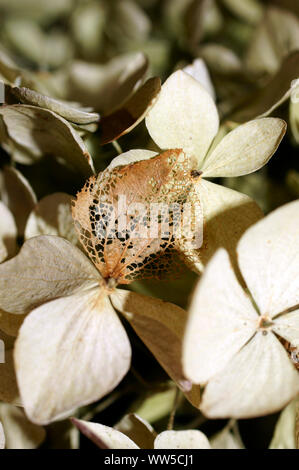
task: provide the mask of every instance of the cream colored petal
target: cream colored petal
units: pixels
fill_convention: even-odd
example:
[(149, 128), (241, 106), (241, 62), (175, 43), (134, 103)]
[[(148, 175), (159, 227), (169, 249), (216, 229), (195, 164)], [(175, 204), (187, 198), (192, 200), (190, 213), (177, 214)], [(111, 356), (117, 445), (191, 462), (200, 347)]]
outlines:
[(0, 263), (9, 257), (15, 254), (16, 248), (17, 228), (13, 216), (10, 211), (5, 205), (5, 204), (0, 201)]
[(274, 324), (272, 330), (280, 336), (290, 342), (292, 346), (299, 349), (299, 309), (292, 312), (283, 315), (274, 320)]
[(76, 108), (70, 103), (52, 98), (25, 87), (14, 87), (11, 92), (23, 103), (36, 106), (47, 109), (56, 113), (64, 118), (69, 121), (79, 124), (87, 124), (99, 121), (100, 115), (97, 113), (86, 112), (80, 109)]
[(225, 367), (231, 359), (254, 334), (257, 326), (258, 317), (251, 302), (239, 284), (234, 273), (226, 251), (220, 248), (211, 260), (196, 288), (191, 302), (190, 311), (183, 344), (183, 365), (186, 376), (194, 383), (205, 383)]
[(95, 444), (99, 447), (103, 449), (140, 449), (131, 439), (121, 432), (111, 427), (105, 426), (101, 424), (80, 420), (73, 418), (72, 421), (75, 426), (87, 437)]
[(207, 90), (214, 100), (216, 99), (216, 96), (214, 87), (212, 83), (208, 69), (205, 63), (202, 59), (199, 58), (194, 60), (191, 64), (183, 68), (184, 72), (189, 74), (190, 75), (195, 79)]
[(239, 126), (224, 137), (213, 151), (205, 160), (202, 167), (203, 175), (205, 177), (239, 176), (254, 172), (266, 164), (277, 149), (286, 131), (286, 122), (277, 118), (261, 118)]
[(199, 404), (200, 396), (200, 391), (199, 387), (194, 386), (186, 379), (183, 373), (181, 361), (182, 337), (186, 322), (186, 312), (181, 308), (173, 304), (150, 297), (144, 296), (133, 292), (117, 289), (111, 296), (111, 301), (116, 310), (122, 313), (129, 322), (138, 335), (170, 376), (184, 392), (189, 400), (196, 406)]
[(288, 404), (288, 406), (282, 411), (278, 420), (275, 427), (274, 434), (269, 447), (271, 449), (296, 449), (295, 434), (295, 429), (296, 411), (299, 406), (299, 398), (296, 398)]
[(101, 292), (97, 287), (81, 293), (51, 301), (32, 311), (25, 320), (20, 330), (15, 346), (14, 354), (17, 378), (24, 407), (27, 415), (31, 421), (40, 424), (46, 424), (59, 418), (76, 408), (98, 400), (111, 391), (120, 382), (130, 366), (131, 352), (129, 341), (126, 334), (105, 293)]
[(155, 449), (211, 449), (210, 443), (205, 435), (201, 431), (197, 430), (187, 430), (183, 431), (165, 431), (159, 434), (155, 440)]
[(6, 449), (35, 449), (42, 443), (45, 438), (46, 434), (43, 428), (32, 423), (28, 420), (22, 408), (0, 402), (0, 419), (2, 422), (5, 429), (6, 445)]
[(298, 223), (299, 199), (280, 207), (252, 227), (248, 229), (241, 239), (237, 248), (240, 268), (249, 289), (262, 314), (273, 316), (299, 304), (299, 227)]
[(19, 235), (23, 236), (27, 219), (31, 211), (34, 207), (37, 201), (34, 192), (26, 178), (16, 168), (5, 166), (0, 175), (0, 191), (2, 200), (11, 211), (13, 213), (18, 230)]
[(73, 128), (70, 123), (52, 111), (29, 105), (13, 105), (0, 108), (0, 113), (2, 116), (9, 135), (16, 143), (24, 148), (35, 156), (52, 155), (63, 159), (76, 170), (80, 172), (86, 176), (90, 176), (94, 171), (92, 159), (83, 141), (77, 132)]
[(236, 247), (240, 238), (249, 227), (263, 217), (263, 213), (255, 201), (246, 195), (217, 184), (202, 179), (197, 187), (198, 194), (203, 213), (203, 243), (201, 249), (186, 253), (187, 259), (196, 271), (201, 271), (219, 247), (223, 247), (227, 250), (235, 267), (237, 266), (236, 257)]
[(116, 167), (121, 166), (127, 165), (138, 161), (143, 160), (149, 159), (159, 154), (155, 152), (149, 150), (137, 149), (133, 149), (128, 151), (121, 154), (113, 159), (107, 168), (107, 169), (111, 170)]
[(64, 193), (54, 193), (45, 197), (39, 201), (30, 215), (27, 222), (25, 232), (25, 240), (40, 235), (55, 235), (66, 239), (75, 245), (78, 243), (78, 238), (75, 231), (74, 224), (71, 213), (71, 204), (72, 196)]
[(5, 445), (5, 437), (2, 424), (1, 423), (0, 421), (0, 449), (4, 449)]
[(141, 418), (137, 415), (132, 413), (125, 416), (118, 424), (113, 428), (121, 432), (131, 439), (139, 447), (145, 449), (153, 449), (156, 433), (150, 424)]
[(279, 341), (270, 331), (265, 335), (260, 330), (234, 357), (208, 384), (204, 392), (201, 407), (202, 412), (209, 418), (250, 418), (276, 412), (287, 404), (299, 391), (299, 375), (289, 358), (285, 350)]
[(161, 149), (182, 148), (193, 161), (196, 166), (200, 167), (202, 161), (213, 139), (217, 133), (219, 125), (219, 119), (215, 103), (207, 91), (193, 77), (180, 70), (173, 73), (163, 85), (160, 93), (154, 105), (149, 112), (146, 118), (146, 125), (152, 138)]
[(69, 242), (59, 237), (51, 236), (39, 236), (31, 239), (26, 242), (16, 257), (0, 265), (0, 307), (7, 312), (18, 314), (27, 312), (44, 302), (54, 299), (60, 296), (65, 296), (92, 286), (96, 285), (100, 277), (99, 273), (83, 253)]

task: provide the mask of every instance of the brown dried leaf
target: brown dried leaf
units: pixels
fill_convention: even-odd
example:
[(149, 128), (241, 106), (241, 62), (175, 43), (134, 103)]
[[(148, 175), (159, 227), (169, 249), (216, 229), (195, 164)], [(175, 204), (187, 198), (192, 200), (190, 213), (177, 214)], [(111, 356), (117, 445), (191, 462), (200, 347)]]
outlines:
[[(193, 184), (188, 159), (182, 150), (174, 149), (165, 152), (148, 160), (139, 161), (132, 164), (105, 170), (96, 177), (90, 178), (73, 203), (73, 217), (75, 221), (75, 227), (82, 243), (89, 256), (105, 279), (113, 279), (120, 284), (126, 284), (138, 278), (154, 278), (161, 279), (168, 273), (178, 269), (178, 263), (174, 256), (176, 246), (175, 231), (178, 227), (177, 213), (168, 211), (169, 204), (178, 203), (180, 211), (185, 201), (190, 198), (193, 191)], [(152, 219), (150, 207), (152, 203), (163, 204), (167, 207), (166, 211), (161, 211), (156, 226), (158, 230), (154, 233), (150, 231)], [(162, 233), (165, 226), (169, 222), (169, 233)]]
[(128, 133), (140, 123), (153, 103), (153, 101), (161, 89), (161, 81), (157, 76), (149, 79), (126, 101), (122, 107), (110, 114), (102, 117), (99, 129), (101, 134), (100, 141), (102, 145), (109, 143)]

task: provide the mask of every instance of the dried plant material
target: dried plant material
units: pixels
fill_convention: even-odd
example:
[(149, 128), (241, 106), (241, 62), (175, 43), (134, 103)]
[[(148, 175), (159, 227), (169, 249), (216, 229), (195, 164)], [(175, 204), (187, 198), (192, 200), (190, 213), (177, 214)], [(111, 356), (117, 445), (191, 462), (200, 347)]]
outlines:
[(0, 114), (3, 118), (9, 137), (15, 142), (36, 156), (51, 155), (62, 158), (72, 167), (86, 176), (88, 176), (94, 172), (92, 160), (90, 155), (85, 146), (83, 141), (69, 123), (52, 111), (28, 105), (13, 105), (11, 106), (2, 106), (0, 109)]
[(19, 170), (13, 167), (5, 166), (0, 174), (0, 194), (2, 200), (10, 210), (14, 216), (19, 235), (23, 236), (27, 218), (37, 202), (35, 194), (29, 183)]
[(177, 391), (177, 388), (170, 384), (169, 388), (160, 392), (154, 392), (148, 396), (144, 397), (140, 400), (138, 400), (131, 406), (130, 410), (139, 416), (139, 418), (150, 423), (154, 423), (165, 418), (170, 415), (173, 405)]
[(151, 109), (146, 117), (146, 125), (151, 136), (157, 145), (162, 149), (182, 148), (191, 159), (193, 164), (200, 165), (210, 145), (218, 130), (219, 120), (217, 110), (214, 101), (210, 95), (193, 77), (182, 71), (177, 71), (171, 75), (163, 85), (161, 91), (155, 104)]
[(16, 246), (17, 230), (15, 222), (13, 216), (7, 207), (0, 201), (0, 218), (1, 222), (0, 227), (0, 262), (2, 262), (7, 258), (15, 254), (16, 250)]
[[(193, 297), (189, 319), (186, 329), (183, 356), (184, 371), (187, 377), (195, 383), (207, 384), (204, 391), (201, 406), (202, 413), (210, 417), (233, 417), (237, 418), (252, 417), (274, 412), (287, 404), (299, 392), (299, 376), (289, 356), (276, 335), (288, 341), (297, 348), (299, 344), (298, 331), (298, 270), (298, 229), (296, 217), (298, 210), (298, 200), (279, 209), (247, 230), (238, 244), (238, 259), (241, 272), (258, 310), (254, 308), (251, 298), (243, 290), (239, 284), (230, 264), (228, 254), (222, 249), (218, 250), (208, 265)], [(284, 273), (283, 279), (279, 276), (278, 271)]]
[(284, 410), (281, 413), (275, 427), (274, 434), (269, 447), (271, 449), (296, 449), (296, 411), (298, 407), (299, 400), (296, 398), (288, 404)]
[(111, 23), (113, 34), (120, 38), (123, 37), (133, 40), (138, 41), (146, 40), (147, 37), (151, 29), (151, 23), (149, 18), (138, 4), (130, 0), (117, 0), (112, 7), (112, 14), (115, 20)]
[(220, 177), (239, 176), (251, 173), (259, 169), (268, 162), (277, 149), (286, 131), (287, 126), (285, 121), (275, 118), (263, 118), (251, 121), (238, 127), (226, 135), (215, 148), (206, 158), (201, 168), (205, 177)]
[(98, 447), (104, 449), (137, 449), (139, 448), (131, 439), (121, 432), (117, 430), (107, 426), (101, 424), (75, 419), (77, 418), (72, 418), (72, 421), (75, 426)]
[(25, 317), (25, 315), (8, 313), (1, 309), (0, 310), (0, 330), (1, 330), (7, 335), (14, 337), (16, 337), (20, 328), (21, 325)]
[(205, 63), (202, 59), (195, 59), (192, 64), (189, 65), (183, 68), (184, 72), (190, 75), (195, 79), (207, 90), (214, 100), (216, 99), (215, 90), (212, 83), (209, 73), (208, 69)]
[(239, 57), (230, 49), (220, 44), (216, 43), (208, 43), (201, 46), (198, 51), (199, 54), (206, 63), (211, 71), (219, 74), (225, 76), (240, 74), (242, 70), (242, 63)]
[(205, 266), (218, 248), (223, 247), (228, 251), (232, 262), (235, 266), (237, 265), (236, 254), (236, 247), (240, 238), (249, 227), (263, 217), (263, 213), (255, 201), (246, 195), (203, 179), (202, 178), (196, 188), (203, 212), (203, 241), (201, 249), (187, 250), (183, 247), (186, 262), (197, 272), (202, 272)]
[[(295, 140), (298, 145), (299, 143), (299, 100), (298, 102), (291, 100), (290, 103), (289, 117), (291, 130)], [(299, 95), (299, 91), (296, 91), (297, 95)]]
[(210, 440), (211, 445), (213, 449), (243, 449), (245, 448), (240, 436), (237, 422), (234, 420), (230, 420), (226, 426), (219, 432), (214, 435)]
[(141, 149), (134, 149), (123, 153), (114, 158), (111, 162), (107, 168), (107, 169), (111, 170), (117, 167), (119, 167), (127, 165), (134, 163), (138, 161), (151, 159), (153, 157), (158, 155), (158, 153), (153, 151)]
[(255, 24), (262, 18), (263, 12), (263, 8), (261, 4), (260, 4), (258, 0), (243, 0), (241, 3), (237, 0), (221, 0), (224, 5), (235, 15), (241, 19), (251, 24)]
[[(93, 423), (73, 418), (72, 421), (75, 426), (87, 437), (95, 444), (102, 449), (153, 449), (212, 449), (207, 438), (202, 432), (197, 430), (175, 431), (165, 431), (159, 434), (155, 439), (152, 446), (139, 446), (134, 439), (127, 436), (125, 432), (121, 432), (114, 427), (114, 428), (97, 423)], [(139, 422), (138, 427), (143, 423), (143, 427), (149, 427), (150, 425), (145, 422), (141, 422), (140, 418), (136, 416), (136, 418)]]
[(148, 66), (146, 57), (141, 53), (131, 53), (115, 57), (105, 64), (100, 65), (76, 61), (70, 67), (68, 74), (68, 81), (69, 85), (68, 98), (78, 100), (87, 106), (91, 106), (97, 111), (104, 113), (110, 113), (121, 106), (128, 98), (143, 78)]
[(68, 121), (78, 124), (84, 124), (84, 125), (96, 122), (98, 122), (100, 118), (100, 114), (96, 113), (87, 112), (77, 108), (66, 102), (46, 96), (28, 88), (24, 87), (13, 87), (12, 92), (21, 102), (25, 104), (37, 106), (41, 108), (47, 109), (54, 112), (62, 117)]
[(0, 340), (2, 341), (1, 345), (5, 344), (4, 345), (4, 358), (5, 362), (0, 362), (0, 400), (7, 403), (13, 403), (17, 405), (21, 404), (20, 400), (19, 395), (16, 378), (13, 357), (13, 350), (15, 338), (10, 336), (6, 334), (0, 330)]
[(245, 58), (245, 63), (248, 68), (253, 71), (261, 74), (266, 73), (273, 74), (278, 70), (282, 61), (292, 52), (298, 50), (299, 38), (299, 22), (296, 16), (286, 10), (278, 8), (272, 6), (267, 9), (265, 15), (253, 37)]
[(269, 115), (279, 106), (289, 99), (293, 91), (292, 85), (292, 81), (299, 77), (299, 51), (291, 53), (282, 63), (276, 74), (260, 89), (246, 100), (241, 107), (231, 114), (230, 119), (237, 122), (244, 122), (257, 117), (265, 117)]
[(32, 423), (27, 419), (23, 409), (13, 405), (2, 403), (0, 403), (0, 420), (1, 420), (5, 430), (6, 444), (6, 449), (35, 449), (44, 441), (46, 434), (45, 430), (43, 428)]
[[(1, 300), (0, 307), (8, 312), (19, 314), (26, 313), (41, 304), (61, 296), (66, 296), (70, 294), (96, 286), (100, 277), (98, 272), (82, 252), (66, 240), (52, 236), (41, 236), (30, 239), (25, 243), (16, 257), (0, 265), (0, 292)], [(22, 297), (18, 294), (23, 291)]]
[(46, 32), (37, 24), (32, 20), (19, 17), (7, 19), (4, 25), (4, 32), (9, 45), (28, 60), (45, 67), (57, 67), (61, 66), (72, 57), (73, 53), (72, 43), (68, 37), (62, 33), (54, 30)]
[[(27, 414), (32, 422), (45, 424), (69, 413), (74, 409), (99, 399), (113, 389), (120, 381), (129, 369), (131, 355), (129, 341), (121, 323), (114, 311), (105, 292), (101, 292), (97, 287), (83, 292), (60, 298), (44, 304), (31, 312), (22, 325), (16, 342), (14, 354), (16, 366), (16, 371), (22, 399)], [(38, 356), (38, 368), (31, 367)]]
[[(75, 221), (75, 227), (82, 243), (88, 255), (102, 275), (104, 279), (114, 279), (117, 284), (126, 284), (138, 278), (163, 278), (170, 272), (174, 272), (178, 270), (176, 231), (180, 222), (173, 213), (167, 210), (173, 204), (179, 204), (181, 211), (185, 202), (192, 198), (193, 188), (193, 182), (189, 166), (189, 161), (181, 150), (177, 149), (165, 152), (151, 159), (139, 161), (131, 165), (109, 169), (99, 174), (97, 178), (92, 177), (78, 195), (73, 204), (73, 217)], [(157, 217), (155, 229), (151, 229), (152, 216), (150, 208), (151, 204), (164, 204), (168, 208)], [(163, 227), (168, 224), (167, 232)]]
[(74, 228), (74, 224), (71, 213), (71, 204), (72, 196), (64, 193), (54, 193), (41, 199), (30, 215), (27, 222), (25, 232), (25, 240), (40, 235), (55, 235), (66, 239), (75, 245), (79, 242)]
[(5, 447), (5, 437), (2, 424), (0, 421), (0, 449), (4, 449)]
[(126, 134), (136, 127), (144, 118), (152, 105), (154, 100), (161, 89), (161, 83), (159, 78), (155, 77), (149, 79), (124, 103), (122, 107), (113, 112), (102, 117), (99, 128), (100, 134), (100, 140), (102, 145), (116, 140), (123, 135)]
[(154, 448), (154, 441), (157, 434), (149, 423), (144, 420), (135, 414), (128, 414), (123, 417), (121, 421), (117, 423), (114, 427), (116, 430), (121, 432), (131, 439), (131, 440), (137, 444), (139, 448), (148, 449)]
[(165, 431), (159, 434), (155, 440), (155, 449), (211, 449), (210, 443), (205, 435), (201, 431), (197, 430), (188, 430), (184, 431)]
[(124, 315), (139, 336), (170, 376), (177, 384), (185, 394), (188, 399), (194, 406), (198, 406), (200, 401), (200, 388), (192, 385), (186, 378), (182, 370), (181, 359), (182, 341), (182, 337), (187, 320), (185, 311), (171, 303), (164, 302), (160, 300), (131, 292), (118, 289), (111, 296), (111, 301), (116, 310)]

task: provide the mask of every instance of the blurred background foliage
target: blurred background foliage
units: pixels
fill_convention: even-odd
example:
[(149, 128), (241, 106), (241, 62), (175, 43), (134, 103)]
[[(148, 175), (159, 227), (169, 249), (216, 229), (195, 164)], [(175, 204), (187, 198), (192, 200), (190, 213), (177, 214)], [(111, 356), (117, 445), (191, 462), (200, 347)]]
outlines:
[[(210, 73), (223, 126), (228, 128), (236, 122), (242, 122), (242, 115), (256, 116), (260, 113), (252, 108), (252, 102), (262, 106), (263, 96), (270, 95), (268, 104), (277, 103), (290, 86), (290, 80), (299, 77), (299, 59), (297, 55), (291, 69), (284, 65), (287, 58), (299, 51), (299, 0), (43, 0), (0, 0), (0, 78), (7, 84), (21, 84), (54, 98), (78, 103), (85, 108), (91, 108), (104, 115), (119, 107), (148, 77), (159, 76), (163, 82), (171, 72), (188, 64), (197, 58), (204, 58)], [(163, 371), (135, 334), (126, 326), (135, 348), (132, 367), (126, 378), (117, 389), (99, 403), (80, 411), (81, 418), (86, 416), (104, 424), (113, 425), (127, 412), (136, 412), (154, 425), (157, 431), (165, 430), (175, 395), (175, 390)], [(248, 195), (256, 200), (265, 213), (299, 196), (298, 146), (299, 142), (299, 104), (292, 103), (288, 96), (269, 114), (281, 117), (288, 122), (288, 132), (278, 150), (267, 166), (256, 173), (239, 178), (228, 178), (219, 182)], [(0, 165), (13, 164), (28, 179), (38, 198), (59, 191), (75, 195), (85, 179), (58, 158), (54, 159), (46, 153), (34, 159), (29, 149), (14, 144), (13, 152), (9, 146), (2, 145)], [(182, 279), (164, 284), (160, 282), (138, 282), (132, 285), (133, 289), (186, 307), (196, 278), (192, 272), (186, 272)], [(243, 420), (238, 424), (245, 447), (264, 448), (269, 445), (278, 415), (250, 420)], [(100, 145), (100, 133), (96, 127), (72, 125), (81, 137), (92, 158), (97, 171), (104, 169), (118, 151), (112, 144)], [(175, 429), (198, 427), (209, 436), (222, 428), (226, 421), (207, 421), (182, 398), (176, 416)], [(156, 150), (142, 123), (130, 133), (121, 137), (118, 142), (124, 152), (132, 148), (147, 148)], [(70, 438), (70, 425), (66, 422), (50, 425), (45, 447), (66, 447), (74, 444), (74, 437)], [(93, 446), (85, 438), (81, 437), (83, 447)], [(14, 104), (19, 101), (8, 96)]]

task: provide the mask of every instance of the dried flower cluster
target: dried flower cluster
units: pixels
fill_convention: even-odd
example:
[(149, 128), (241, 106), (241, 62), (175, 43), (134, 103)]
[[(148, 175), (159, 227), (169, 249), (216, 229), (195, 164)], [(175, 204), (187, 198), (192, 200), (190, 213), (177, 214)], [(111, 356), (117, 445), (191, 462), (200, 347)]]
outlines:
[(95, 446), (105, 449), (238, 449), (257, 447), (277, 449), (299, 448), (299, 174), (298, 169), (299, 121), (299, 3), (291, 0), (162, 0), (2, 0), (0, 8), (0, 449), (85, 448), (87, 436)]

